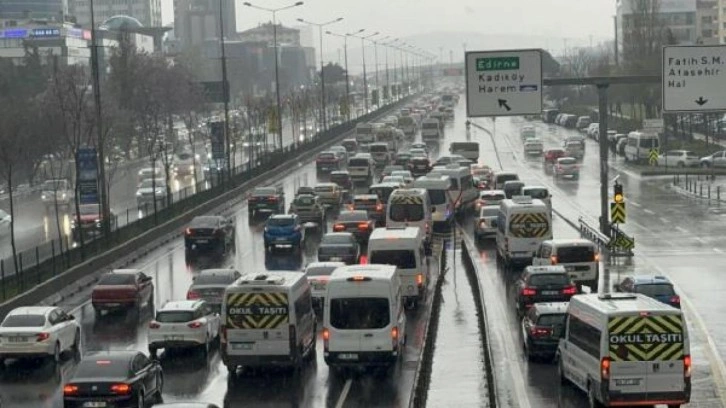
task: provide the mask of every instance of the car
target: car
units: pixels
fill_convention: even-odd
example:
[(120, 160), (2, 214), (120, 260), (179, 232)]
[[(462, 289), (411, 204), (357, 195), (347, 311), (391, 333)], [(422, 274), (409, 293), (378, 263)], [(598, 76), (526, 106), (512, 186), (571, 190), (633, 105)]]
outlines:
[(140, 183), (146, 180), (155, 178), (158, 179), (164, 177), (165, 172), (163, 168), (156, 166), (158, 167), (148, 167), (140, 169), (137, 174), (137, 182)]
[(316, 164), (316, 170), (319, 172), (329, 172), (335, 170), (340, 170), (342, 167), (342, 161), (340, 155), (332, 151), (324, 151), (317, 154), (315, 162)]
[(525, 155), (541, 155), (543, 152), (543, 144), (541, 140), (537, 138), (528, 138), (524, 143), (523, 147)]
[(475, 240), (480, 241), (486, 238), (495, 238), (497, 230), (497, 221), (499, 206), (497, 205), (488, 205), (480, 208), (479, 213), (479, 217), (475, 227), (474, 236), (475, 234)]
[(517, 180), (512, 180), (504, 183), (502, 190), (503, 190), (507, 199), (511, 199), (515, 196), (522, 196), (522, 189), (525, 185), (525, 183), (521, 181)]
[(0, 367), (4, 367), (5, 359), (47, 358), (56, 364), (60, 363), (64, 352), (68, 351), (76, 355), (80, 354), (81, 336), (81, 326), (74, 316), (67, 313), (61, 308), (53, 306), (23, 306), (11, 310), (5, 317), (0, 325)]
[(579, 178), (579, 165), (576, 159), (572, 157), (559, 157), (553, 167), (553, 177), (556, 179), (564, 178), (565, 177), (569, 177), (575, 180)]
[(248, 198), (248, 218), (251, 221), (257, 213), (262, 213), (283, 214), (285, 211), (285, 198), (283, 186), (277, 185), (279, 186), (256, 187), (250, 194)]
[(59, 207), (69, 207), (73, 202), (74, 192), (69, 181), (64, 179), (56, 179), (52, 180), (46, 180), (41, 187), (41, 199), (47, 211), (48, 210), (53, 208), (57, 205)]
[(628, 137), (627, 136), (623, 138), (622, 138), (617, 142), (616, 147), (616, 153), (621, 156), (625, 156), (625, 149), (627, 145), (628, 141)]
[(627, 134), (617, 133), (612, 136), (608, 134), (608, 142), (610, 150), (614, 153), (618, 152), (617, 151), (617, 147), (622, 139), (627, 139)]
[(698, 167), (701, 163), (699, 157), (694, 152), (685, 150), (669, 150), (658, 156), (657, 164), (660, 166), (691, 167)]
[(492, 173), (492, 170), (490, 166), (478, 164), (472, 164), (470, 167), (471, 172), (472, 176), (479, 177), (490, 177)]
[(221, 216), (198, 216), (194, 217), (184, 232), (185, 252), (187, 261), (194, 260), (198, 255), (203, 254), (212, 253), (218, 255), (224, 255), (235, 248), (235, 235), (236, 231), (234, 219)]
[(325, 297), (326, 287), (330, 276), (335, 269), (347, 265), (342, 262), (312, 262), (306, 266), (304, 272), (311, 287), (313, 308), (319, 313), (322, 309)]
[(551, 148), (545, 150), (543, 157), (544, 165), (545, 169), (550, 169), (555, 164), (557, 159), (561, 157), (565, 157), (566, 153), (564, 149), (560, 148)]
[(223, 299), (224, 290), (229, 285), (241, 277), (241, 273), (234, 269), (204, 269), (197, 275), (193, 277), (193, 281), (188, 290), (186, 296), (186, 300), (204, 300), (216, 311), (220, 310)]
[[(82, 233), (84, 237), (96, 237), (102, 235), (103, 231), (103, 215), (99, 204), (79, 204), (80, 216), (77, 216), (75, 212), (72, 215), (70, 219), (71, 229), (72, 235), (74, 240), (79, 241)], [(110, 220), (112, 230), (115, 229), (116, 221), (116, 217), (112, 210), (110, 212), (111, 217)], [(10, 219), (8, 218), (7, 224), (9, 225)]]
[(342, 190), (343, 196), (347, 195), (354, 190), (354, 184), (349, 172), (342, 170), (337, 171), (330, 172), (330, 182), (338, 185)]
[(326, 228), (326, 210), (316, 195), (303, 194), (295, 197), (290, 206), (288, 213), (298, 215), (300, 224), (312, 223), (316, 224), (318, 228), (323, 232)]
[(105, 351), (91, 353), (83, 356), (72, 377), (63, 387), (63, 408), (116, 407), (145, 408), (150, 403), (162, 403), (163, 382), (163, 369), (157, 360), (151, 359), (139, 351)]
[(541, 302), (567, 302), (573, 296), (577, 294), (577, 287), (571, 280), (565, 267), (561, 265), (554, 265), (552, 266), (527, 266), (515, 284), (515, 305), (519, 316), (523, 316), (532, 305)]
[[(396, 170), (396, 171), (391, 172), (390, 177), (402, 177), (405, 185), (410, 185), (414, 180), (414, 178), (409, 170)], [(381, 181), (384, 182), (386, 181)]]
[(699, 163), (701, 167), (716, 167), (714, 168), (722, 167), (726, 167), (726, 151), (718, 151), (710, 155), (705, 156), (700, 159)]
[(350, 232), (355, 236), (359, 243), (363, 244), (367, 243), (370, 236), (375, 227), (375, 222), (368, 217), (367, 211), (363, 210), (355, 210), (351, 211), (341, 211), (333, 225), (333, 232)]
[(583, 130), (589, 138), (595, 139), (595, 133), (598, 132), (599, 134), (599, 123), (591, 123), (585, 128), (583, 128)]
[(427, 150), (419, 148), (410, 148), (408, 152), (411, 156), (412, 158), (417, 157), (423, 157), (428, 159), (428, 154)]
[(394, 165), (402, 166), (403, 168), (407, 168), (408, 164), (413, 156), (410, 152), (401, 152), (396, 154), (393, 162), (393, 166)]
[(344, 139), (341, 143), (342, 146), (346, 149), (349, 154), (356, 154), (358, 150), (358, 142), (354, 139)]
[(411, 172), (414, 177), (419, 177), (427, 174), (432, 168), (430, 160), (425, 156), (415, 156), (408, 162), (408, 168)]
[(339, 208), (342, 204), (343, 200), (343, 191), (340, 186), (335, 183), (321, 183), (317, 184), (314, 188), (317, 195), (321, 204), (325, 206), (331, 207), (335, 209)]
[(412, 143), (410, 147), (411, 150), (418, 149), (423, 150), (426, 154), (427, 156), (429, 153), (429, 148), (427, 144), (425, 143), (419, 142), (415, 142), (417, 143)]
[(305, 237), (305, 230), (297, 214), (288, 214), (286, 215), (274, 215), (268, 218), (264, 227), (264, 246), (266, 251), (270, 251), (280, 246), (289, 246), (295, 251), (301, 251), (302, 249)]
[(397, 184), (400, 188), (406, 187), (406, 183), (404, 177), (400, 176), (386, 176), (381, 179), (380, 183), (393, 183)]
[(203, 300), (173, 300), (168, 302), (156, 312), (154, 319), (149, 322), (147, 336), (149, 353), (152, 358), (156, 358), (158, 349), (168, 350), (183, 348), (199, 348), (206, 357), (209, 353), (211, 347), (220, 337), (220, 315), (212, 307)]
[(366, 153), (359, 153), (349, 159), (347, 168), (354, 181), (359, 182), (368, 182), (372, 180), (374, 173), (375, 164), (370, 154)]
[(173, 164), (172, 169), (174, 174), (178, 177), (194, 176), (198, 163), (194, 155), (190, 152), (182, 152), (175, 155), (173, 159)]
[(681, 303), (680, 297), (676, 292), (670, 280), (664, 276), (642, 275), (626, 276), (621, 282), (616, 285), (616, 290), (620, 292), (631, 293), (640, 293), (676, 308), (681, 309)]
[(536, 132), (536, 128), (534, 126), (530, 125), (526, 125), (521, 128), (520, 129), (520, 136), (522, 141), (525, 141), (531, 138), (535, 138), (537, 134)]
[(575, 128), (579, 130), (585, 130), (589, 127), (592, 122), (591, 118), (588, 116), (581, 116), (576, 118)]
[(334, 153), (339, 159), (342, 164), (343, 164), (347, 163), (348, 155), (349, 157), (347, 150), (344, 146), (338, 145), (329, 148), (328, 151), (330, 151)]
[(353, 196), (352, 203), (348, 207), (349, 210), (363, 210), (367, 212), (369, 218), (375, 221), (379, 227), (385, 223), (385, 205), (381, 199), (377, 194), (358, 194)]
[(314, 188), (309, 186), (299, 186), (295, 194), (295, 196), (306, 195), (317, 195)]
[(323, 236), (319, 245), (317, 254), (318, 260), (324, 262), (328, 261), (339, 262), (344, 262), (348, 265), (358, 263), (360, 256), (360, 247), (354, 235), (348, 232), (335, 232), (328, 233)]
[(545, 303), (535, 303), (527, 312), (522, 319), (520, 327), (523, 340), (523, 346), (525, 354), (529, 360), (533, 360), (538, 357), (540, 357), (551, 360), (555, 357), (559, 343), (560, 338), (564, 337), (568, 302), (547, 302)]
[(382, 182), (383, 178), (384, 178), (391, 175), (394, 171), (398, 171), (405, 170), (405, 167), (400, 165), (388, 165), (384, 167), (384, 168), (381, 172), (379, 182)]
[(104, 311), (125, 310), (132, 310), (136, 313), (139, 314), (143, 308), (153, 309), (154, 305), (154, 290), (153, 279), (140, 270), (136, 269), (117, 269), (102, 275), (92, 290), (91, 297), (92, 306), (97, 316), (101, 316)]
[(154, 211), (154, 200), (156, 200), (158, 207), (162, 207), (165, 204), (167, 195), (167, 187), (164, 179), (147, 179), (140, 183), (138, 186), (136, 194), (137, 205), (139, 209), (145, 212)]
[(468, 162), (470, 164), (466, 164), (466, 167), (470, 167), (471, 162), (467, 159), (460, 155), (442, 155), (434, 162), (433, 166), (445, 166), (456, 163)]

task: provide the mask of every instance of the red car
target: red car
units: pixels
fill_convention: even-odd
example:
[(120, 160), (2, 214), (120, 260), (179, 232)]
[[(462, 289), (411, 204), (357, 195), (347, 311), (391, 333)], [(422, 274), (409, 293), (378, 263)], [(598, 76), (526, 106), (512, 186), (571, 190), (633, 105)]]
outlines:
[(102, 276), (94, 288), (91, 295), (92, 305), (98, 317), (103, 311), (122, 310), (131, 310), (139, 312), (145, 307), (153, 308), (154, 300), (154, 287), (152, 282), (152, 278), (146, 275), (142, 271), (135, 269), (119, 269), (108, 273)]

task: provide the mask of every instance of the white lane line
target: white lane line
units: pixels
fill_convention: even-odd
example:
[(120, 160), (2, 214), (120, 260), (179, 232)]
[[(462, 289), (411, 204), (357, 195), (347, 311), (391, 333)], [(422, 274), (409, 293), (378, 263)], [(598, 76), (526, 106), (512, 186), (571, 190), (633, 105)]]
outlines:
[[(681, 233), (690, 234), (690, 232), (684, 228), (679, 226), (674, 227)], [(666, 221), (665, 221), (666, 223), (668, 222)]]
[(634, 207), (641, 208), (642, 206), (636, 202), (634, 201), (628, 201), (627, 204), (630, 204), (634, 206)]
[(653, 215), (656, 213), (651, 210), (646, 208), (646, 209), (643, 210), (644, 212), (648, 214)]
[(663, 217), (659, 217), (660, 221), (665, 224), (667, 224), (669, 222), (668, 219), (667, 219)]
[(718, 248), (713, 248), (714, 251), (719, 253), (723, 253), (723, 250), (722, 250)]
[(348, 379), (345, 384), (343, 388), (342, 392), (335, 406), (335, 408), (342, 408), (344, 405), (346, 399), (351, 387), (352, 383), (352, 379)]
[(702, 244), (706, 244), (707, 242), (701, 238), (699, 237), (694, 237), (695, 240)]

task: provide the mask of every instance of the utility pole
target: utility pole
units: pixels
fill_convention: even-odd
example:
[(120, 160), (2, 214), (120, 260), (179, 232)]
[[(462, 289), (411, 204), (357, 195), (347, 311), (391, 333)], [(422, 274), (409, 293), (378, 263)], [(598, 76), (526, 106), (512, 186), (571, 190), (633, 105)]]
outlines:
[[(219, 0), (219, 15), (221, 63), (222, 73), (222, 82), (225, 123), (224, 129), (225, 135), (225, 154), (227, 179), (231, 180), (232, 173), (231, 164), (231, 151), (229, 117), (229, 91), (227, 73), (225, 42), (224, 41), (224, 20), (222, 0)], [(223, 176), (221, 180), (225, 180)]]
[(111, 231), (110, 211), (106, 186), (105, 157), (101, 99), (99, 58), (98, 54), (97, 31), (95, 24), (94, 9), (94, 0), (90, 0), (90, 6), (91, 28), (91, 51), (92, 75), (96, 125), (97, 137), (97, 155), (99, 175), (98, 185), (99, 195), (99, 206), (101, 210), (102, 229), (104, 236), (108, 237)]

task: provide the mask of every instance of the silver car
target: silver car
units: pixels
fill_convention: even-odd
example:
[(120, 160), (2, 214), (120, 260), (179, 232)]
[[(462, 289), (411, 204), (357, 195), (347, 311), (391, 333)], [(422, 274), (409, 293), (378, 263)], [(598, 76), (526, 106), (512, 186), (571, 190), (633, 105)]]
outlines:
[(322, 309), (329, 278), (335, 269), (347, 265), (343, 262), (312, 262), (306, 266), (304, 272), (308, 281), (311, 286), (311, 290), (313, 305), (318, 310)]
[(187, 292), (187, 299), (192, 300), (201, 299), (206, 301), (214, 309), (218, 311), (221, 307), (223, 299), (224, 292), (227, 287), (241, 277), (241, 273), (233, 269), (207, 269), (201, 271), (194, 279)]
[(499, 210), (499, 206), (493, 205), (485, 206), (480, 209), (479, 217), (475, 229), (475, 239), (480, 242), (486, 238), (493, 238), (496, 236), (497, 228), (497, 219)]

